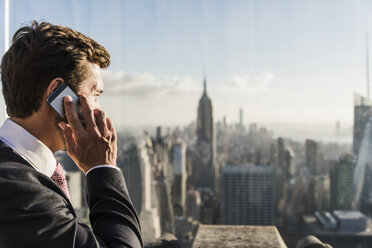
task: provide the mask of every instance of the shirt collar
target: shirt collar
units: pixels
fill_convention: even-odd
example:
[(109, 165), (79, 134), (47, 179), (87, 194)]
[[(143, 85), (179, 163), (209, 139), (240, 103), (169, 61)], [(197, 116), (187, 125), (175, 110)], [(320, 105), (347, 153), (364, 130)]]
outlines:
[(39, 140), (15, 122), (8, 118), (4, 122), (0, 129), (0, 139), (13, 149), (16, 152), (33, 166), (35, 169), (49, 177), (51, 177), (56, 167), (57, 162), (51, 150)]

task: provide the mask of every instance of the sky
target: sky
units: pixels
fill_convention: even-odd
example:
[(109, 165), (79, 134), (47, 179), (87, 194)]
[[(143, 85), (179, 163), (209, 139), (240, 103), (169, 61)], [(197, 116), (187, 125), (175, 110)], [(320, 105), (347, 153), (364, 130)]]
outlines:
[[(215, 121), (221, 120), (226, 115), (228, 122), (237, 122), (239, 109), (243, 107), (245, 123), (335, 123), (340, 120), (342, 127), (353, 123), (353, 92), (366, 93), (366, 37), (368, 32), (372, 44), (372, 1), (314, 0), (309, 1), (293, 0), (116, 0), (97, 1), (51, 0), (10, 0), (10, 31), (11, 35), (23, 24), (32, 20), (44, 20), (73, 28), (91, 37), (106, 47), (111, 54), (112, 60), (110, 68), (102, 73), (105, 87), (101, 100), (101, 106), (118, 126), (186, 125), (196, 119), (198, 102), (202, 92), (202, 83), (204, 75), (208, 83), (208, 93), (213, 103)], [(0, 7), (0, 33), (4, 33), (4, 0)], [(0, 52), (4, 53), (4, 34), (0, 41)]]

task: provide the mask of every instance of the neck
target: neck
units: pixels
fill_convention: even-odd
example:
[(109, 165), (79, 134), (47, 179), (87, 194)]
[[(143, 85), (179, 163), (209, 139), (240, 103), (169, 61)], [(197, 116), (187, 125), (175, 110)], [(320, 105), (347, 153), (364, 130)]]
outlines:
[(56, 129), (55, 120), (53, 119), (53, 115), (46, 116), (41, 114), (40, 112), (37, 112), (26, 118), (21, 118), (11, 117), (10, 119), (22, 127), (35, 137), (50, 149), (54, 154), (57, 150), (61, 150), (56, 140), (58, 140)]

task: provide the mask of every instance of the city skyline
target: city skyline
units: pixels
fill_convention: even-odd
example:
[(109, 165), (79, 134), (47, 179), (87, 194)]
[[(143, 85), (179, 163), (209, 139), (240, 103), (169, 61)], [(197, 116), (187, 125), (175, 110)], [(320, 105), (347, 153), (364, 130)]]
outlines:
[[(155, 248), (169, 241), (169, 247), (212, 247), (216, 246), (249, 247), (253, 244), (258, 247), (309, 247), (309, 242), (328, 243), (334, 247), (367, 247), (372, 242), (372, 168), (370, 148), (372, 143), (372, 102), (361, 95), (369, 95), (368, 44), (366, 37), (372, 18), (368, 14), (372, 4), (365, 1), (330, 1), (324, 2), (288, 0), (275, 1), (263, 0), (141, 0), (79, 1), (35, 0), (31, 3), (25, 0), (10, 0), (10, 34), (14, 33), (24, 19), (43, 19), (72, 28), (90, 36), (108, 49), (112, 57), (112, 67), (102, 72), (105, 87), (99, 103), (115, 124), (116, 134), (111, 141), (113, 149), (106, 164), (115, 165), (119, 170), (107, 169), (120, 180), (126, 197), (115, 199), (117, 205), (129, 202), (127, 210), (134, 215), (126, 221), (141, 228), (132, 231), (147, 248)], [(99, 237), (102, 226), (95, 225), (91, 189), (100, 191), (100, 187), (91, 188), (90, 172), (82, 169), (83, 160), (76, 157), (73, 150), (55, 152), (57, 167), (62, 166), (66, 173), (67, 188), (76, 217), (83, 223), (92, 225), (93, 234)], [(45, 138), (43, 127), (34, 129), (22, 122), (18, 124), (52, 150), (56, 145)], [(18, 153), (18, 146), (3, 133), (6, 150), (8, 145)], [(35, 161), (19, 152), (22, 161)], [(4, 46), (4, 38), (0, 43), (0, 54)], [(92, 151), (87, 153), (91, 158), (96, 151)], [(5, 109), (0, 97), (0, 109)], [(22, 183), (26, 177), (18, 177)], [(127, 242), (124, 236), (119, 242)]]

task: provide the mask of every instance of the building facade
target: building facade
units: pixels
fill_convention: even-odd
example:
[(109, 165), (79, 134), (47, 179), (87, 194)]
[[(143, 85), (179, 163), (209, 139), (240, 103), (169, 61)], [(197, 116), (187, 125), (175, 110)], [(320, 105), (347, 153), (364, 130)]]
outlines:
[(334, 164), (333, 168), (330, 170), (331, 188), (331, 210), (351, 210), (351, 198), (353, 175), (354, 165), (355, 165), (353, 157), (351, 154), (346, 154), (341, 156), (338, 162)]
[(354, 96), (354, 118), (353, 139), (353, 153), (357, 156), (358, 156), (359, 150), (365, 131), (366, 125), (369, 121), (372, 116), (372, 104), (370, 100), (360, 95), (356, 94)]
[(274, 225), (274, 171), (272, 166), (234, 165), (229, 165), (222, 168), (221, 173), (221, 198), (221, 217), (222, 224), (231, 225)]

